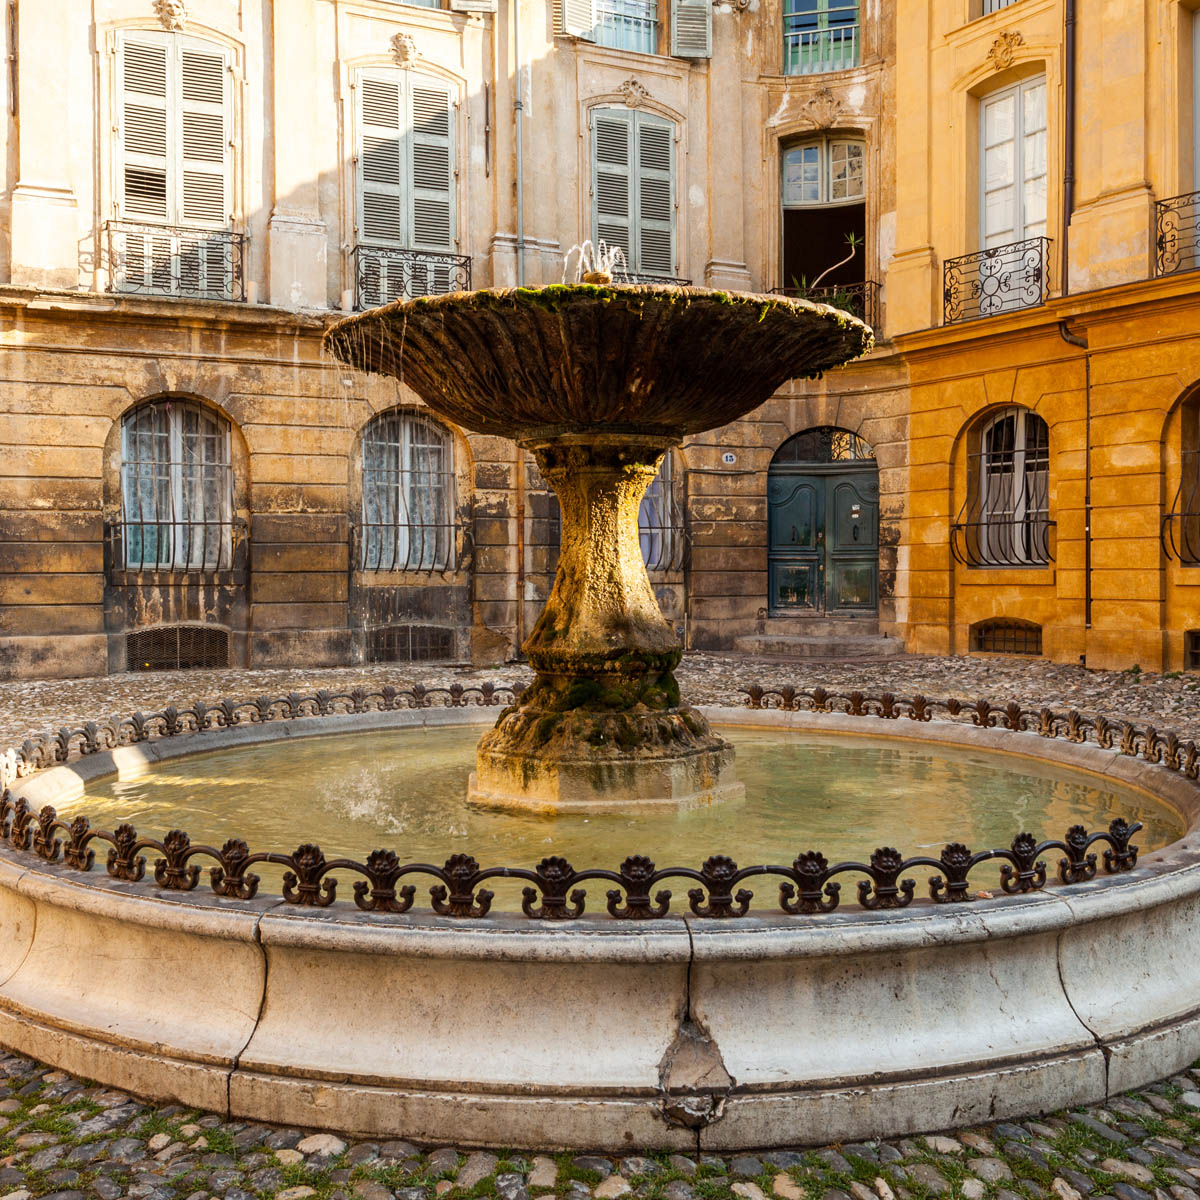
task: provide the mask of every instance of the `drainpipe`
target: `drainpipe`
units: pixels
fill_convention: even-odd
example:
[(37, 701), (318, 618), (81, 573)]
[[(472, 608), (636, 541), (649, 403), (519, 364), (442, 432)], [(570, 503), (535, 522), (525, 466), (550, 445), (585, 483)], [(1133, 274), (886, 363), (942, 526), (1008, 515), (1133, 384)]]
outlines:
[(1092, 626), (1092, 582), (1091, 577), (1092, 545), (1091, 532), (1092, 510), (1091, 477), (1090, 404), (1090, 358), (1088, 337), (1072, 333), (1068, 328), (1066, 321), (1059, 321), (1059, 334), (1065, 342), (1084, 350), (1085, 386), (1085, 481), (1084, 506), (1085, 528), (1084, 533), (1085, 569), (1085, 629), (1090, 630)]
[(517, 254), (517, 286), (525, 286), (525, 251), (523, 195), (523, 119), (524, 115), (523, 92), (523, 71), (521, 54), (519, 0), (511, 0), (513, 9), (513, 51), (516, 83), (514, 103), (515, 125)]
[[(1074, 208), (1075, 180), (1076, 67), (1076, 0), (1065, 0), (1065, 79), (1064, 167), (1063, 186), (1063, 205), (1061, 239), (1060, 294), (1065, 297), (1070, 292), (1069, 269), (1069, 228)], [(1064, 331), (1064, 339), (1072, 341)]]

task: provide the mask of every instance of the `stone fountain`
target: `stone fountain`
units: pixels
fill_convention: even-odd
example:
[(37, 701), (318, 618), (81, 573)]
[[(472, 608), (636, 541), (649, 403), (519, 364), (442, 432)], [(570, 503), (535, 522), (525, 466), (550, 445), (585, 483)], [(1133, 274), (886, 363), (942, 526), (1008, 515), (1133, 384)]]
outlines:
[(561, 555), (552, 592), (523, 649), (536, 673), (535, 682), (480, 741), (469, 798), (483, 804), (563, 810), (655, 804), (696, 805), (740, 797), (732, 749), (681, 696), (674, 674), (681, 657), (681, 643), (659, 609), (641, 555), (638, 528), (639, 505), (668, 448), (693, 435), (727, 424), (763, 403), (786, 379), (816, 375), (866, 353), (874, 343), (869, 327), (839, 309), (780, 297), (658, 286), (614, 286), (602, 276), (597, 283), (456, 293), (390, 304), (341, 321), (325, 336), (328, 351), (351, 366), (400, 379), (436, 413), (468, 430), (510, 438), (531, 452), (562, 505)]

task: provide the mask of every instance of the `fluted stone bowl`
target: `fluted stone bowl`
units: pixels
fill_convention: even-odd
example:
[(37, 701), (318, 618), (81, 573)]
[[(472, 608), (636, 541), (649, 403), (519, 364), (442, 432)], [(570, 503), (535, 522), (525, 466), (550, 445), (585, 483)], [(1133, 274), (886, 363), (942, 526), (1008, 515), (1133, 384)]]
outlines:
[(434, 410), (466, 429), (522, 440), (567, 431), (660, 432), (674, 439), (721, 426), (759, 406), (787, 379), (813, 376), (865, 354), (874, 345), (871, 328), (848, 313), (826, 305), (774, 296), (661, 286), (577, 285), (485, 290), (400, 301), (342, 320), (326, 334), (326, 346), (335, 357), (356, 367), (401, 379)]

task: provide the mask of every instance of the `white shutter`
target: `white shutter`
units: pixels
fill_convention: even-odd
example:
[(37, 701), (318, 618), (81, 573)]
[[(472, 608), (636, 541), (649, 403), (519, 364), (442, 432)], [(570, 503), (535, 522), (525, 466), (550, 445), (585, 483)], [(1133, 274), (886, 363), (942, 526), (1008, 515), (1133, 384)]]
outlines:
[(596, 23), (595, 0), (554, 0), (554, 27), (555, 33), (593, 41)]
[(120, 165), (116, 174), (116, 189), (121, 215), (128, 218), (167, 221), (173, 217), (168, 201), (168, 180), (170, 156), (168, 46), (165, 41), (145, 35), (141, 38), (122, 37), (119, 46), (120, 127), (119, 132)]
[(671, 55), (685, 58), (712, 58), (712, 0), (672, 0), (671, 19)]
[(403, 99), (402, 80), (398, 72), (390, 77), (382, 74), (362, 74), (358, 82), (359, 114), (357, 236), (363, 242), (384, 242), (399, 246), (406, 240), (407, 223), (404, 219), (405, 176), (407, 164), (402, 153), (402, 103)]
[(410, 140), (412, 195), (412, 247), (420, 249), (452, 251), (456, 242), (455, 201), (454, 111), (451, 94), (444, 84), (419, 76), (411, 78), (411, 135)]
[(635, 217), (637, 233), (636, 258), (638, 273), (673, 276), (675, 272), (674, 128), (669, 122), (645, 113), (636, 113), (635, 118), (637, 161)]
[(592, 146), (593, 209), (593, 241), (622, 248), (630, 271), (637, 270), (633, 239), (634, 229), (633, 112), (629, 110), (603, 109), (593, 111)]
[(180, 224), (225, 227), (228, 223), (230, 204), (230, 166), (228, 122), (227, 56), (220, 48), (177, 39), (179, 93), (178, 97), (179, 195)]

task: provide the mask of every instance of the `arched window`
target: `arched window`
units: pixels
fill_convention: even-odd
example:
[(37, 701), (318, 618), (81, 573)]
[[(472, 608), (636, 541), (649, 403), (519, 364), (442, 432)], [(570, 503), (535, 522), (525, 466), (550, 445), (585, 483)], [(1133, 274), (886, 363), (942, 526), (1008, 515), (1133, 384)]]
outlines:
[(1200, 394), (1190, 397), (1181, 404), (1179, 412), (1179, 434), (1180, 438), (1179, 479), (1170, 508), (1163, 520), (1161, 534), (1164, 551), (1184, 566), (1200, 566)]
[(1042, 567), (1051, 561), (1049, 534), (1052, 523), (1049, 519), (1049, 436), (1047, 424), (1038, 414), (1014, 405), (984, 418), (969, 440), (967, 496), (952, 531), (952, 547), (958, 560), (972, 566)]
[(677, 570), (682, 567), (686, 544), (685, 527), (685, 499), (683, 482), (674, 451), (668, 449), (654, 479), (649, 486), (642, 500), (639, 511), (639, 536), (642, 554), (648, 570), (655, 571)]
[(232, 567), (232, 520), (233, 504), (229, 422), (189, 401), (167, 398), (141, 406), (125, 416), (122, 427), (120, 554), (117, 559), (128, 569), (212, 570)]
[(852, 431), (830, 426), (813, 427), (792, 436), (779, 447), (772, 459), (771, 465), (833, 463), (875, 459), (875, 451), (864, 439)]
[(423, 413), (397, 410), (376, 417), (365, 429), (362, 442), (362, 527), (360, 565), (366, 571), (441, 571), (453, 568), (455, 555), (454, 485), (452, 439), (446, 429)]

